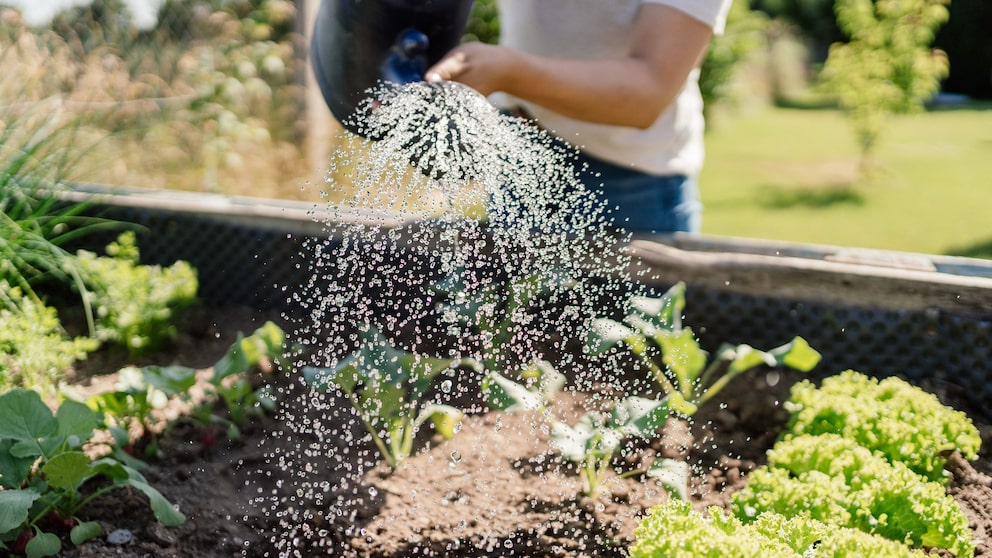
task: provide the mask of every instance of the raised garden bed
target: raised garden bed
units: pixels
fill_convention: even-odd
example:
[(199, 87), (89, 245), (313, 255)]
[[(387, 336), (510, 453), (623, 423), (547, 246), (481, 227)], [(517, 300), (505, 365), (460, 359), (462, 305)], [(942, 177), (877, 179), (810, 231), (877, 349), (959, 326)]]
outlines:
[[(411, 459), (391, 474), (341, 398), (312, 399), (295, 373), (269, 378), (279, 389), (280, 412), (255, 424), (241, 443), (207, 446), (192, 432), (175, 429), (162, 440), (163, 456), (145, 476), (190, 518), (184, 526), (170, 530), (157, 525), (138, 495), (109, 494), (90, 512), (107, 533), (126, 528), (134, 537), (122, 545), (100, 537), (63, 554), (67, 556), (311, 556), (315, 555), (368, 556), (622, 556), (643, 510), (666, 499), (666, 491), (656, 483), (627, 479), (611, 483), (597, 499), (583, 498), (576, 469), (553, 458), (545, 428), (534, 415), (485, 412), (478, 395), (469, 390), (463, 405), (471, 410), (455, 439), (421, 438)], [(825, 257), (822, 247), (805, 247), (804, 253), (782, 253), (788, 247), (747, 243), (728, 245), (719, 239), (666, 238), (635, 241), (632, 246), (645, 280), (666, 286), (683, 279), (690, 283), (685, 317), (707, 349), (722, 341), (770, 347), (800, 334), (825, 357), (811, 376), (816, 379), (851, 367), (876, 376), (902, 375), (969, 415), (981, 430), (985, 453), (971, 467), (959, 463), (949, 489), (973, 525), (977, 556), (991, 552), (992, 467), (987, 385), (992, 282), (982, 261), (940, 261), (926, 269)], [(180, 209), (133, 192), (104, 206), (112, 215), (148, 225), (141, 252), (152, 262), (190, 261), (199, 271), (206, 311), (173, 351), (148, 358), (206, 368), (222, 355), (238, 331), (248, 333), (266, 319), (275, 319), (291, 331), (294, 309), (282, 286), (307, 284), (302, 244), (306, 236), (319, 235), (305, 206), (244, 207), (227, 199)], [(671, 420), (660, 437), (625, 454), (633, 461), (647, 454), (686, 458), (693, 470), (689, 495), (695, 506), (728, 505), (730, 493), (742, 486), (781, 432), (788, 416), (782, 405), (799, 374), (780, 369), (736, 378), (726, 389), (725, 403), (702, 407), (692, 422)], [(563, 397), (556, 404), (561, 415), (577, 416), (612, 388), (609, 383)], [(322, 416), (319, 430), (295, 427), (310, 414)], [(97, 375), (78, 379), (94, 389), (111, 378)], [(87, 373), (113, 369), (112, 362), (90, 362)], [(469, 385), (481, 379), (467, 374), (460, 380)]]

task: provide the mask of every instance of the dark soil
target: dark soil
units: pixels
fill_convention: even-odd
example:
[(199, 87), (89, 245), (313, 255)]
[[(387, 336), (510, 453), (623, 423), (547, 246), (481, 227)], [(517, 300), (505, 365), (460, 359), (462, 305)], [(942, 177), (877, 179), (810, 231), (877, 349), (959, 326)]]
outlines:
[[(74, 548), (69, 543), (63, 557), (219, 558), (229, 556), (357, 556), (621, 556), (643, 511), (667, 499), (666, 491), (649, 480), (612, 478), (596, 501), (581, 497), (581, 481), (573, 467), (561, 465), (548, 448), (546, 421), (535, 415), (480, 412), (467, 417), (453, 441), (423, 440), (422, 450), (394, 473), (382, 465), (364, 465), (376, 454), (355, 426), (356, 443), (338, 440), (343, 452), (326, 449), (313, 453), (306, 464), (291, 460), (285, 470), (279, 466), (283, 456), (299, 455), (306, 436), (294, 435), (282, 416), (303, 417), (308, 411), (291, 407), (298, 398), (286, 395), (282, 402), (284, 412), (249, 426), (242, 441), (205, 444), (201, 430), (181, 421), (164, 433), (161, 444), (165, 457), (151, 462), (145, 477), (190, 518), (185, 525), (170, 530), (156, 523), (141, 493), (118, 491), (103, 496), (87, 509), (83, 519), (100, 521), (105, 535)], [(628, 470), (652, 455), (684, 458), (692, 465), (691, 497), (697, 508), (727, 505), (730, 493), (744, 485), (747, 472), (763, 463), (765, 450), (773, 444), (787, 417), (781, 406), (798, 374), (767, 371), (736, 379), (727, 389), (727, 404), (702, 408), (691, 423), (672, 419), (657, 442), (628, 448), (616, 464)], [(273, 317), (241, 309), (223, 309), (199, 316), (188, 334), (167, 352), (147, 358), (148, 362), (208, 368), (224, 353), (239, 331), (247, 334)], [(992, 556), (992, 427), (984, 417), (971, 413), (985, 440), (982, 457), (973, 464), (952, 458), (954, 480), (949, 489), (973, 523), (978, 556)], [(84, 392), (112, 386), (115, 374), (97, 373), (118, 368), (118, 359), (104, 355), (87, 362), (76, 381)], [(597, 398), (575, 393), (559, 398), (555, 412), (563, 417), (580, 414), (597, 403)], [(315, 498), (299, 489), (300, 469), (310, 470), (305, 478), (326, 480), (322, 496)], [(285, 375), (265, 379), (281, 386), (292, 386), (294, 380)], [(113, 532), (131, 534), (130, 542), (115, 545)], [(346, 403), (337, 401), (343, 422), (351, 416)], [(947, 402), (969, 413), (962, 400)]]

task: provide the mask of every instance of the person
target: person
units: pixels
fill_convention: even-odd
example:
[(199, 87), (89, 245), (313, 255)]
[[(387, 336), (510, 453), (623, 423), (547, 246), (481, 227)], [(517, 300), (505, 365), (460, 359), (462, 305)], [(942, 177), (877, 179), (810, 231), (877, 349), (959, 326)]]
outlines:
[(699, 232), (702, 212), (695, 181), (704, 161), (702, 100), (698, 85), (699, 68), (713, 35), (722, 33), (732, 0), (499, 0), (500, 40), (498, 45), (471, 42), (460, 44), (427, 70), (424, 78), (430, 82), (449, 80), (471, 86), (501, 108), (516, 111), (580, 150), (575, 166), (583, 183), (605, 199), (614, 223), (630, 232)]

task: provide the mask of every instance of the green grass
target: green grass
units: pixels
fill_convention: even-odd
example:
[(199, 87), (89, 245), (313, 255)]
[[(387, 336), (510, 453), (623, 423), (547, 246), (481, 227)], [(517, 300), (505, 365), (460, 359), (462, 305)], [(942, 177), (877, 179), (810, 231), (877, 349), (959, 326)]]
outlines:
[(874, 158), (878, 170), (871, 181), (860, 179), (859, 156), (852, 128), (838, 111), (765, 108), (725, 120), (707, 135), (707, 162), (699, 181), (704, 206), (703, 233), (709, 234), (938, 254), (963, 255), (992, 258), (992, 105), (974, 105), (892, 118), (886, 128)]

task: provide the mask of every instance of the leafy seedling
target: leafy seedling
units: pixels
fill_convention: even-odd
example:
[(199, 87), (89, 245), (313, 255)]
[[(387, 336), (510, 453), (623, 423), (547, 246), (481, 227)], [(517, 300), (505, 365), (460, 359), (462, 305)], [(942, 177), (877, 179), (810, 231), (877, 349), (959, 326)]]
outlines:
[(622, 322), (600, 317), (592, 322), (586, 345), (587, 353), (602, 354), (619, 345), (625, 346), (652, 375), (665, 391), (671, 410), (686, 415), (692, 415), (700, 405), (715, 397), (730, 381), (743, 373), (761, 366), (790, 368), (804, 372), (811, 370), (819, 363), (821, 357), (802, 337), (796, 337), (790, 342), (769, 351), (762, 351), (745, 344), (737, 345), (724, 344), (717, 350), (715, 359), (707, 366), (708, 355), (699, 345), (690, 327), (682, 327), (681, 318), (685, 305), (685, 284), (679, 282), (660, 297), (635, 296), (630, 299), (630, 312)]
[[(584, 495), (596, 498), (606, 473), (611, 469), (613, 458), (625, 439), (631, 437), (652, 438), (667, 418), (669, 411), (666, 400), (657, 400), (632, 396), (615, 403), (609, 413), (589, 412), (572, 425), (556, 419), (551, 411), (549, 404), (565, 385), (565, 377), (546, 361), (537, 361), (519, 372), (523, 382), (517, 382), (495, 372), (488, 372), (481, 387), (489, 407), (506, 412), (537, 411), (551, 420), (551, 444), (563, 458), (578, 464), (584, 487)], [(625, 472), (622, 476), (641, 474), (657, 479), (674, 494), (684, 498), (689, 471), (686, 464), (669, 459), (656, 459), (648, 469)]]
[(415, 435), (424, 423), (430, 419), (436, 431), (446, 439), (452, 439), (464, 414), (455, 407), (439, 404), (425, 404), (425, 397), (434, 380), (443, 372), (462, 366), (478, 367), (476, 360), (464, 358), (438, 358), (396, 349), (376, 328), (369, 328), (363, 332), (363, 341), (358, 351), (345, 358), (331, 368), (304, 367), (303, 372), (305, 381), (314, 389), (325, 392), (337, 389), (347, 396), (386, 462), (395, 470), (411, 455)]
[[(146, 495), (155, 518), (165, 526), (179, 526), (186, 518), (143, 478), (138, 470), (110, 456), (94, 460), (81, 450), (91, 440), (100, 420), (100, 415), (81, 402), (64, 401), (54, 415), (35, 391), (17, 389), (0, 396), (0, 525), (0, 547), (24, 553), (28, 558), (52, 556), (61, 552), (61, 540), (55, 528), (68, 531), (70, 540), (77, 545), (101, 534), (99, 523), (78, 521), (78, 514), (89, 503), (104, 493), (120, 488), (134, 488)], [(84, 485), (98, 477), (110, 482), (90, 491), (84, 491)]]

